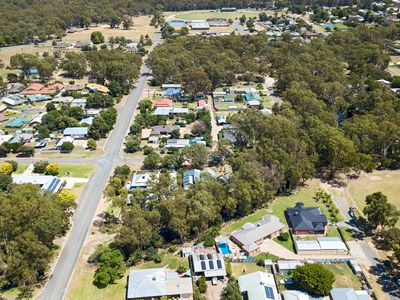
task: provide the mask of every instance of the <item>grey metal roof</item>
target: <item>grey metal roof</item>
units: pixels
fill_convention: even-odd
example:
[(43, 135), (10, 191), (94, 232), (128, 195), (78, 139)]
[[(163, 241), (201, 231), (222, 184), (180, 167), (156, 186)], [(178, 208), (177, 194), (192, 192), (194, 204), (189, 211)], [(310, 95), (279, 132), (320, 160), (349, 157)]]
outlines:
[(246, 223), (241, 229), (234, 232), (230, 235), (241, 243), (246, 251), (250, 252), (257, 249), (259, 247), (255, 242), (285, 228), (285, 225), (281, 222), (280, 222), (279, 218), (273, 215), (264, 215), (260, 222), (254, 223)]
[(327, 219), (325, 215), (324, 215), (319, 207), (305, 207), (303, 203), (299, 202), (293, 207), (287, 208), (286, 212), (290, 222), (290, 225), (296, 230), (308, 231), (313, 230), (323, 230), (325, 225), (322, 225), (327, 223)]
[(155, 269), (136, 270), (130, 271), (128, 282), (127, 295), (127, 299), (149, 298), (153, 297), (170, 296), (188, 294), (192, 294), (193, 292), (192, 281), (190, 277), (179, 277), (177, 273), (168, 271), (162, 268), (153, 268)]
[(69, 135), (73, 136), (76, 135), (83, 136), (88, 134), (88, 127), (68, 127), (67, 129), (66, 127), (63, 134), (65, 135)]
[[(370, 299), (368, 295), (367, 297), (369, 298), (361, 298), (357, 295), (356, 291), (352, 288), (333, 288), (330, 293), (332, 300), (351, 300)], [(360, 295), (361, 297), (365, 297), (365, 295)]]
[(245, 275), (239, 276), (238, 279), (239, 288), (242, 293), (247, 293), (248, 300), (258, 300), (279, 299), (279, 297), (275, 283), (274, 276), (268, 273), (259, 271)]

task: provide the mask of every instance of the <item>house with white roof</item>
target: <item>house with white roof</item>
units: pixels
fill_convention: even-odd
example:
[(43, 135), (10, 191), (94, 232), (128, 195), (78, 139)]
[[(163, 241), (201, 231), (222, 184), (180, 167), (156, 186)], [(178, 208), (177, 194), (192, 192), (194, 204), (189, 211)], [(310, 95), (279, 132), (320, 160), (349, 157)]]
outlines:
[(300, 266), (304, 264), (299, 260), (278, 260), (277, 263), (279, 272), (282, 273), (287, 273), (296, 269), (297, 266)]
[(239, 230), (232, 232), (230, 238), (248, 255), (253, 255), (259, 252), (260, 245), (265, 239), (269, 239), (274, 237), (278, 235), (286, 229), (286, 227), (279, 219), (279, 218), (273, 215), (265, 215), (259, 222), (255, 223), (247, 223), (242, 226)]
[(270, 274), (266, 272), (259, 271), (245, 275), (239, 276), (238, 281), (239, 287), (244, 299), (253, 300), (277, 300), (282, 299), (278, 293), (275, 281), (273, 274)]
[(191, 254), (189, 261), (191, 267), (192, 273), (197, 276), (203, 276), (207, 279), (213, 279), (222, 278), (227, 275), (223, 255), (219, 253), (210, 253), (206, 254)]
[(87, 137), (89, 128), (87, 127), (67, 127), (69, 128), (65, 128), (64, 131), (63, 136), (66, 137), (72, 137), (78, 139), (82, 139)]
[(151, 173), (146, 173), (140, 174), (136, 173), (133, 177), (129, 187), (130, 190), (141, 189), (145, 190), (149, 189), (148, 183), (153, 179), (151, 178), (153, 178)]
[(63, 184), (63, 181), (59, 178), (54, 176), (48, 175), (14, 175), (13, 173), (12, 178), (14, 183), (19, 184), (31, 184), (38, 185), (40, 186), (42, 190), (48, 190), (52, 192), (53, 193), (57, 193), (61, 188)]
[(284, 291), (283, 292), (283, 296), (285, 300), (310, 300), (310, 299), (309, 295), (303, 292), (295, 290), (286, 290)]
[(196, 184), (201, 178), (201, 174), (208, 174), (212, 177), (215, 178), (216, 176), (216, 174), (212, 169), (208, 168), (203, 169), (205, 170), (194, 169), (186, 171), (183, 174), (183, 186), (185, 190), (189, 189), (189, 187)]
[(332, 300), (371, 300), (371, 298), (368, 293), (367, 291), (359, 290), (357, 290), (357, 291), (352, 288), (335, 288), (331, 290), (330, 295)]
[(134, 270), (130, 271), (128, 280), (127, 293), (126, 297), (128, 300), (135, 299), (151, 299), (155, 298), (166, 297), (169, 299), (193, 299), (193, 289), (191, 277), (179, 277), (178, 273), (169, 271), (163, 268), (152, 268), (154, 269)]

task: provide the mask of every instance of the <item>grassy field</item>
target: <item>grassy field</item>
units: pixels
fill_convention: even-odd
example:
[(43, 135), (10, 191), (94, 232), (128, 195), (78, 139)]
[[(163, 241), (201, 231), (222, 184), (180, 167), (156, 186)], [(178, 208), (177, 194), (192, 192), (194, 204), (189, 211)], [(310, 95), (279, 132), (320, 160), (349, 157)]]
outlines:
[(241, 219), (226, 226), (221, 230), (221, 234), (224, 235), (228, 234), (242, 227), (245, 223), (250, 222), (254, 222), (259, 221), (262, 217), (268, 213), (269, 212), (265, 209), (259, 209), (253, 214)]
[(210, 18), (218, 18), (235, 19), (239, 18), (243, 15), (244, 15), (248, 18), (258, 17), (261, 12), (265, 12), (270, 15), (274, 14), (270, 11), (256, 11), (234, 12), (230, 12), (224, 13), (212, 11), (198, 11), (196, 12), (188, 12), (182, 13), (175, 15), (175, 18), (179, 19), (190, 20), (204, 20)]
[(13, 173), (17, 174), (21, 174), (27, 169), (29, 165), (27, 164), (18, 164), (18, 166), (17, 170)]
[(363, 288), (362, 287), (358, 277), (354, 274), (347, 264), (343, 263), (339, 263), (337, 264), (324, 264), (325, 267), (333, 272), (335, 276), (335, 281), (333, 285), (333, 288), (354, 288), (355, 290), (359, 290)]
[(67, 176), (81, 178), (88, 178), (94, 171), (96, 167), (95, 165), (91, 164), (61, 164), (60, 166), (59, 164), (60, 170), (59, 177)]
[(368, 174), (362, 174), (359, 178), (355, 180), (351, 180), (347, 188), (348, 195), (354, 204), (358, 207), (361, 212), (365, 205), (365, 197), (370, 194), (380, 191), (385, 194), (388, 198), (389, 202), (396, 206), (400, 210), (400, 200), (399, 196), (400, 188), (399, 184), (400, 180), (400, 171), (378, 171)]
[[(305, 206), (319, 206), (324, 214), (330, 219), (330, 215), (326, 206), (322, 202), (317, 204), (313, 198), (314, 194), (319, 188), (319, 181), (315, 180), (310, 180), (312, 181), (307, 182), (307, 186), (297, 190), (293, 195), (289, 196), (285, 196), (277, 197), (272, 203), (270, 207), (275, 215), (278, 216), (283, 223), (287, 224), (287, 221), (285, 217), (284, 213), (287, 207), (294, 206), (298, 202), (303, 202)], [(339, 213), (338, 218), (343, 218)]]
[(264, 271), (265, 269), (264, 267), (260, 266), (259, 266), (255, 263), (231, 263), (232, 268), (232, 272), (233, 276), (237, 278), (237, 277), (242, 275), (247, 274), (258, 271)]

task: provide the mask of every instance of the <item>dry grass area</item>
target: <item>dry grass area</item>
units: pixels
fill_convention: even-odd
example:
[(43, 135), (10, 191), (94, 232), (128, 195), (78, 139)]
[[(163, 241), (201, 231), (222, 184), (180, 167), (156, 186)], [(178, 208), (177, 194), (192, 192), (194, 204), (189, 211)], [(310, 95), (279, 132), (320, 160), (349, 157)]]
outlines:
[(134, 26), (127, 30), (123, 30), (122, 28), (112, 29), (107, 24), (103, 24), (96, 26), (91, 27), (87, 30), (84, 29), (74, 33), (67, 34), (64, 40), (69, 41), (86, 41), (90, 40), (90, 36), (93, 31), (98, 31), (102, 32), (107, 42), (109, 37), (114, 36), (122, 36), (128, 39), (138, 41), (141, 35), (145, 35), (147, 34), (152, 38), (154, 38), (156, 34), (156, 29), (150, 25), (151, 16), (140, 16), (133, 18)]
[(350, 180), (346, 189), (345, 190), (345, 194), (347, 198), (361, 210), (365, 207), (365, 197), (370, 194), (380, 191), (385, 194), (388, 198), (389, 202), (396, 206), (400, 210), (400, 200), (398, 196), (400, 192), (400, 188), (399, 184), (400, 180), (400, 170), (395, 171), (376, 171), (372, 173), (362, 173), (360, 177), (354, 180)]
[[(9, 63), (11, 55), (12, 56), (16, 54), (42, 54), (45, 52), (51, 52), (52, 50), (51, 42), (46, 42), (46, 43), (36, 46), (32, 44), (27, 45), (23, 45), (8, 47), (4, 47), (0, 48), (0, 58), (7, 66)], [(2, 70), (4, 71), (11, 72), (8, 70)]]

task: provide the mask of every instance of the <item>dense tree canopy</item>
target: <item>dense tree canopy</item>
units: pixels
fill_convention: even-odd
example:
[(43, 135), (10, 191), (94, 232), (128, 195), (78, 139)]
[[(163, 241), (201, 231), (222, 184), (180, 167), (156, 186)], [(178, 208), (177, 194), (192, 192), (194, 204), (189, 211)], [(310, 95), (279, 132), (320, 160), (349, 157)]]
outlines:
[(53, 240), (57, 237), (64, 235), (68, 227), (70, 214), (69, 210), (74, 204), (70, 202), (61, 201), (56, 197), (52, 195), (43, 195), (42, 191), (37, 186), (31, 185), (14, 185), (6, 193), (0, 192), (0, 202), (2, 209), (0, 213), (0, 233), (2, 242), (0, 245), (0, 259), (1, 263), (0, 280), (0, 286), (3, 287), (31, 285), (43, 279), (54, 250)]

